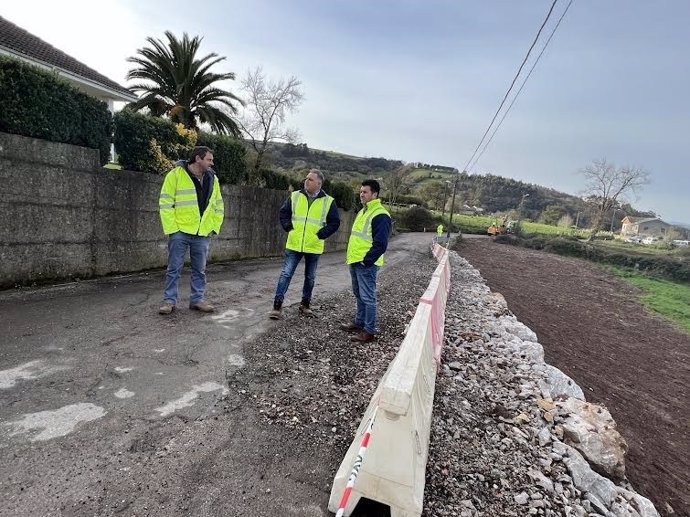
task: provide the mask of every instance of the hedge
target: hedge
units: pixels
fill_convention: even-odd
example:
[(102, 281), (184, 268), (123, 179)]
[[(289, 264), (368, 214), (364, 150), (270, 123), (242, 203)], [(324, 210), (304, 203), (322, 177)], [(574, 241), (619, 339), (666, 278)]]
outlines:
[(197, 145), (205, 145), (209, 147), (213, 150), (214, 160), (214, 168), (221, 183), (234, 184), (245, 184), (248, 173), (245, 159), (246, 149), (240, 140), (229, 136), (223, 135), (200, 132), (197, 141)]
[(0, 131), (57, 142), (71, 144), (99, 150), (101, 165), (109, 161), (112, 130), (112, 116), (105, 103), (82, 92), (54, 73), (40, 69), (28, 63), (12, 58), (0, 56)]
[(245, 159), (246, 150), (240, 141), (229, 136), (212, 134), (203, 132), (198, 133), (186, 129), (166, 119), (146, 115), (125, 109), (115, 115), (115, 149), (118, 155), (119, 162), (125, 169), (157, 174), (166, 174), (178, 159), (186, 159), (194, 145), (206, 145), (212, 149), (214, 156), (214, 168), (221, 183), (236, 184), (245, 182), (247, 174)]
[(333, 181), (326, 179), (323, 187), (326, 192), (333, 197), (338, 207), (346, 211), (351, 210), (355, 205), (355, 194), (350, 184), (340, 181)]
[(680, 254), (676, 256), (663, 255), (655, 256), (641, 255), (629, 252), (607, 250), (589, 243), (562, 237), (552, 238), (542, 237), (520, 238), (516, 236), (502, 236), (496, 238), (496, 242), (522, 245), (529, 248), (542, 250), (558, 254), (582, 258), (596, 262), (618, 266), (632, 268), (636, 270), (679, 282), (690, 283), (690, 262), (687, 257)]

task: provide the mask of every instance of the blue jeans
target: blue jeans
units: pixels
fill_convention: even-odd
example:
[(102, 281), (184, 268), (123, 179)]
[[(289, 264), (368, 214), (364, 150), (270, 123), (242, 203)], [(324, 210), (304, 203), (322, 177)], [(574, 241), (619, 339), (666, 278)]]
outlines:
[(168, 263), (164, 296), (164, 302), (177, 304), (179, 283), (187, 250), (189, 248), (191, 263), (191, 288), (190, 303), (196, 303), (202, 301), (204, 297), (206, 282), (205, 270), (209, 247), (210, 237), (205, 237), (178, 232), (169, 235), (168, 242)]
[(302, 257), (304, 257), (305, 263), (305, 276), (302, 294), (302, 300), (309, 302), (311, 299), (316, 277), (316, 272), (318, 261), (320, 255), (318, 254), (297, 252), (292, 250), (285, 250), (284, 261), (280, 276), (278, 282), (275, 295), (275, 301), (282, 303), (296, 269)]
[(355, 323), (363, 328), (367, 332), (374, 335), (376, 331), (377, 301), (376, 290), (376, 282), (379, 266), (373, 265), (367, 266), (357, 263), (350, 265), (350, 271), (352, 282), (352, 288), (356, 301), (357, 308), (356, 310)]

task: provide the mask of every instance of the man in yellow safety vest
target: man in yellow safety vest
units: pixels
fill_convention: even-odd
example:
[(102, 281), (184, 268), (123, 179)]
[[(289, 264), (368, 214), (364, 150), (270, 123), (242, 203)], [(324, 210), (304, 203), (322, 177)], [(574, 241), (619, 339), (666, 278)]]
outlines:
[(273, 308), (269, 315), (270, 319), (282, 319), (282, 305), (293, 275), (300, 261), (304, 256), (305, 266), (305, 276), (299, 310), (302, 315), (313, 316), (313, 311), (310, 307), (315, 280), (318, 260), (324, 249), (325, 240), (338, 230), (340, 223), (336, 202), (321, 189), (325, 178), (319, 169), (311, 169), (305, 179), (303, 189), (293, 192), (280, 209), (280, 221), (283, 228), (288, 233), (283, 265), (276, 289)]
[(191, 280), (190, 309), (213, 313), (214, 307), (204, 299), (206, 284), (205, 270), (211, 236), (219, 233), (224, 217), (224, 206), (218, 179), (212, 169), (213, 163), (213, 154), (210, 148), (201, 146), (194, 148), (188, 161), (179, 161), (176, 167), (166, 175), (159, 198), (159, 208), (164, 234), (168, 236), (168, 263), (163, 302), (159, 310), (160, 314), (168, 315), (173, 312), (177, 304), (179, 282), (187, 249), (189, 249), (191, 264)]
[(350, 268), (353, 293), (356, 299), (356, 314), (353, 322), (341, 325), (342, 330), (357, 333), (350, 339), (361, 342), (369, 342), (375, 340), (377, 310), (376, 281), (379, 268), (383, 265), (392, 223), (390, 215), (379, 200), (380, 186), (376, 180), (369, 179), (362, 182), (359, 195), (363, 207), (356, 216), (348, 243), (346, 261)]

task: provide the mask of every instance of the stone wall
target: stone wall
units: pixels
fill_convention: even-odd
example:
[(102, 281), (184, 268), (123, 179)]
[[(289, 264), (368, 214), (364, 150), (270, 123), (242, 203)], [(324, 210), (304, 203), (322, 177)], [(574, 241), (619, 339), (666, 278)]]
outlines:
[[(163, 177), (138, 172), (104, 169), (99, 166), (98, 151), (70, 145), (0, 133), (0, 287), (50, 280), (89, 277), (164, 267), (167, 261), (166, 240), (162, 233), (158, 212), (158, 198)], [(222, 186), (227, 214), (220, 235), (213, 239), (210, 261), (281, 255), (286, 236), (278, 222), (279, 209), (288, 192), (242, 186)], [(341, 211), (341, 228), (327, 243), (326, 251), (345, 249), (354, 213)]]

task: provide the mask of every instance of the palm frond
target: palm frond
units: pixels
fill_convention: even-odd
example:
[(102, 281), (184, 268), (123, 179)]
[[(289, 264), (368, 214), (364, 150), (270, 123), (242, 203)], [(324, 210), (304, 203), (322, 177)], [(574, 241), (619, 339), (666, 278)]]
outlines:
[[(126, 60), (136, 66), (127, 73), (127, 79), (140, 81), (130, 87), (135, 91), (140, 92), (144, 96), (131, 106), (135, 110), (147, 108), (154, 114), (168, 114), (172, 120), (183, 123), (187, 128), (196, 128), (199, 122), (208, 123), (214, 131), (239, 135), (239, 127), (232, 117), (238, 111), (237, 104), (243, 105), (243, 101), (231, 92), (215, 86), (218, 82), (235, 79), (234, 72), (214, 73), (210, 70), (226, 58), (210, 53), (202, 57), (197, 56), (203, 38), (198, 36), (190, 37), (187, 33), (183, 33), (182, 38), (177, 38), (170, 30), (164, 33), (166, 41), (150, 37), (146, 38), (147, 46), (137, 50), (137, 54)], [(208, 103), (217, 103), (218, 107)]]

